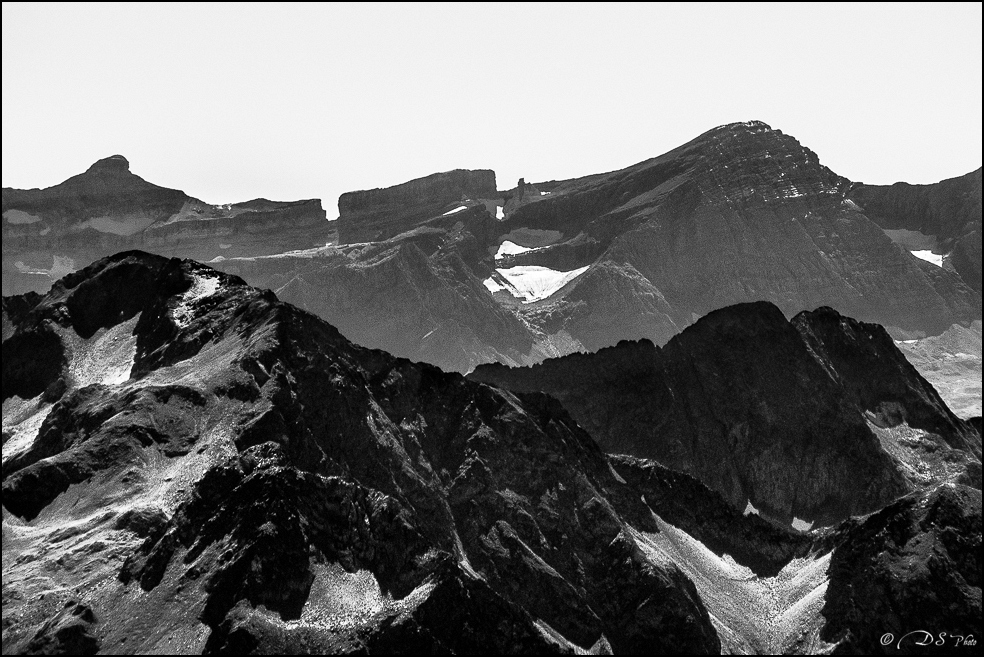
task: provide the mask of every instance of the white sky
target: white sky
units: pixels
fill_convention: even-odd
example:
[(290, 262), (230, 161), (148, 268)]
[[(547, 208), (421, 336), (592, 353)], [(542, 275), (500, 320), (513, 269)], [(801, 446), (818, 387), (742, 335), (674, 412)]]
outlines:
[(95, 160), (120, 152), (139, 176), (216, 204), (262, 197), (283, 200), (319, 197), (333, 219), (339, 193), (396, 184), (435, 172), (459, 168), (494, 168), (500, 189), (512, 187), (521, 176), (531, 181), (568, 178), (620, 168), (663, 153), (724, 122), (759, 119), (797, 138), (838, 174), (867, 183), (935, 182), (982, 166), (982, 3), (951, 5), (874, 4), (870, 5), (578, 5), (257, 5), (234, 3), (210, 5), (51, 5), (2, 3), (2, 185), (45, 188), (86, 169)]

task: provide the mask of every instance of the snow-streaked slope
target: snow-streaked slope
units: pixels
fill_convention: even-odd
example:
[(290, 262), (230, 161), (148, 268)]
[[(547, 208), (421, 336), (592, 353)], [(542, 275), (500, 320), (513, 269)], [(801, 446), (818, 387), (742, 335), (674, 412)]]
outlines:
[(719, 556), (687, 533), (656, 516), (659, 533), (632, 532), (646, 557), (658, 565), (675, 564), (693, 581), (722, 641), (722, 654), (784, 654), (794, 647), (809, 654), (826, 654), (836, 646), (820, 641), (819, 634), (825, 621), (821, 614), (828, 582), (827, 572), (832, 554), (793, 560), (775, 577), (760, 577), (746, 567), (738, 564), (728, 555)]
[[(107, 329), (100, 329), (88, 339), (84, 339), (71, 328), (57, 327), (66, 351), (66, 375), (64, 380), (68, 390), (83, 388), (92, 384), (117, 385), (129, 380), (136, 352), (136, 339), (134, 332), (140, 314), (129, 320)], [(26, 401), (14, 395), (3, 402), (3, 431), (11, 437), (3, 446), (3, 462), (29, 448), (37, 437), (39, 429), (53, 407), (52, 403), (43, 400), (44, 394)]]
[(68, 371), (71, 379), (67, 382), (70, 388), (81, 388), (92, 384), (115, 385), (124, 382), (129, 379), (136, 352), (136, 339), (134, 332), (140, 313), (131, 319), (107, 329), (100, 329), (86, 341), (70, 329), (62, 330), (62, 339), (69, 352), (69, 362)]
[(216, 293), (219, 289), (220, 279), (216, 276), (196, 275), (193, 284), (183, 295), (173, 311), (173, 319), (179, 327), (186, 327), (193, 316), (192, 305), (197, 302)]
[(10, 458), (29, 448), (34, 442), (41, 426), (53, 407), (52, 403), (42, 401), (43, 394), (34, 398), (25, 400), (15, 395), (3, 401), (2, 410), (2, 428), (5, 438), (2, 449), (2, 462), (6, 463)]

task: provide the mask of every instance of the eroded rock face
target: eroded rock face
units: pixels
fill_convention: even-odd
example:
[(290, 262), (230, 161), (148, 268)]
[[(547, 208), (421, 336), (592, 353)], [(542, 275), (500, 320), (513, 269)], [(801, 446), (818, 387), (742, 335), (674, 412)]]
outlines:
[(660, 349), (648, 341), (626, 342), (590, 355), (574, 354), (522, 369), (491, 365), (478, 367), (469, 377), (522, 392), (543, 391), (556, 397), (607, 451), (651, 458), (672, 468), (693, 474), (740, 509), (749, 502), (770, 517), (787, 524), (796, 518), (809, 523), (832, 524), (852, 515), (876, 510), (905, 492), (946, 479), (979, 485), (981, 439), (977, 430), (951, 413), (934, 389), (909, 364), (882, 327), (858, 322), (827, 308), (799, 315), (790, 323), (775, 306), (764, 302), (734, 306), (708, 314)]
[(2, 189), (3, 295), (47, 290), (53, 281), (102, 257), (127, 249), (140, 248), (164, 255), (180, 255), (205, 261), (218, 257), (268, 254), (325, 245), (333, 235), (319, 200), (276, 202), (262, 199), (220, 206), (209, 205), (180, 191), (153, 184), (130, 172), (128, 160), (119, 154), (96, 162), (85, 172), (47, 189)]
[(884, 229), (913, 231), (937, 239), (936, 252), (947, 256), (943, 261), (949, 263), (969, 287), (981, 292), (982, 169), (931, 185), (913, 185), (901, 182), (890, 186), (857, 184), (850, 190), (849, 197), (859, 205), (871, 219)]

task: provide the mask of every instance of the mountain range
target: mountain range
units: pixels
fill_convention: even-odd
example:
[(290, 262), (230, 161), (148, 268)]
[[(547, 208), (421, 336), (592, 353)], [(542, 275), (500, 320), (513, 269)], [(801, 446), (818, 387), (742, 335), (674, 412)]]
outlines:
[(263, 199), (223, 205), (209, 205), (178, 190), (157, 186), (130, 172), (128, 160), (119, 154), (95, 162), (87, 171), (50, 188), (24, 190), (8, 188), (2, 189), (3, 296), (48, 289), (52, 282), (103, 257), (126, 249), (143, 248), (162, 254), (209, 260), (221, 254), (241, 256), (267, 254), (324, 245), (333, 234), (319, 199), (279, 203)]
[(524, 366), (577, 351), (595, 351), (623, 340), (644, 338), (661, 345), (709, 311), (736, 303), (767, 300), (788, 316), (827, 305), (860, 320), (882, 324), (899, 340), (925, 338), (981, 319), (980, 267), (981, 171), (933, 185), (880, 187), (853, 183), (820, 164), (817, 155), (791, 137), (758, 121), (719, 126), (666, 154), (614, 172), (569, 180), (521, 184), (497, 192), (494, 172), (460, 170), (427, 176), (395, 187), (342, 194), (337, 222), (325, 222), (319, 201), (207, 206), (177, 191), (156, 187), (131, 174), (120, 155), (97, 163), (87, 172), (49, 190), (3, 190), (4, 293), (44, 290), (58, 276), (123, 247), (203, 260), (321, 316), (358, 343), (463, 374), (485, 361)]
[(661, 156), (610, 173), (499, 188), (493, 170), (442, 171), (392, 187), (343, 193), (331, 222), (317, 199), (212, 204), (141, 179), (118, 154), (49, 189), (3, 189), (2, 397), (3, 401), (3, 654), (198, 653), (928, 654), (974, 654), (981, 632), (981, 170), (932, 185), (867, 185), (838, 176), (797, 140), (759, 121), (722, 125)]
[[(881, 637), (923, 627), (952, 636), (981, 635), (980, 429), (951, 415), (882, 330), (824, 309), (789, 322), (768, 302), (724, 309), (701, 319), (661, 350), (646, 342), (624, 343), (593, 356), (573, 355), (532, 368), (541, 373), (587, 357), (578, 376), (593, 379), (621, 358), (640, 371), (626, 374), (623, 387), (655, 381), (645, 370), (662, 366), (667, 389), (695, 412), (719, 404), (718, 418), (745, 415), (748, 428), (779, 426), (790, 414), (770, 404), (781, 382), (763, 391), (752, 372), (748, 395), (731, 400), (707, 382), (739, 371), (751, 361), (737, 348), (724, 363), (692, 360), (698, 354), (720, 354), (720, 335), (740, 324), (739, 345), (757, 346), (759, 356), (797, 369), (788, 374), (842, 416), (801, 415), (799, 440), (843, 420), (854, 446), (820, 441), (804, 448), (821, 458), (855, 460), (854, 476), (880, 477), (896, 488), (849, 487), (811, 532), (779, 524), (781, 487), (760, 492), (744, 511), (699, 479), (640, 456), (610, 454), (566, 408), (570, 403), (538, 392), (512, 392), (353, 344), (324, 321), (222, 272), (190, 261), (126, 251), (62, 278), (44, 295), (30, 294), (3, 299), (3, 653), (186, 652), (473, 652), (878, 653), (892, 650)], [(729, 452), (739, 472), (763, 458), (758, 436), (748, 435), (748, 448)], [(942, 467), (917, 478), (902, 466), (913, 455), (936, 455)], [(808, 469), (790, 474), (808, 485), (816, 476)]]

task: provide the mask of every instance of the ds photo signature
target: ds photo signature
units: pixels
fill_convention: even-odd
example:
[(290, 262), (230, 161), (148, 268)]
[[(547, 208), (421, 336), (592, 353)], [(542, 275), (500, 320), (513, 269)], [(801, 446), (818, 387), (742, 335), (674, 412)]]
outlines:
[(920, 646), (952, 647), (975, 646), (977, 642), (973, 635), (948, 634), (947, 632), (932, 633), (924, 630), (917, 630), (905, 634), (898, 638), (897, 643), (895, 635), (888, 633), (883, 634), (880, 640), (882, 646), (888, 646), (895, 643), (896, 649), (901, 649), (903, 642), (909, 643)]

